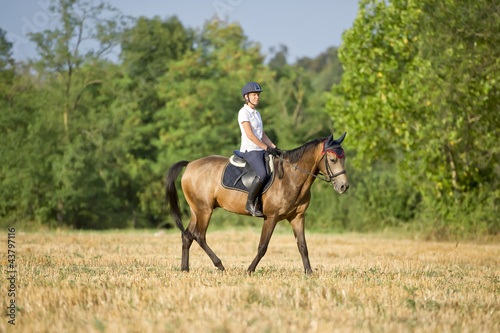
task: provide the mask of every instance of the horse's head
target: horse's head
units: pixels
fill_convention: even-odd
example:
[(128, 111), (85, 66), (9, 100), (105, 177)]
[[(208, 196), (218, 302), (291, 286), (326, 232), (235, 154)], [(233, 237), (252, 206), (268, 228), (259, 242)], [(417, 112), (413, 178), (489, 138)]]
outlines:
[(345, 154), (341, 144), (346, 136), (345, 132), (338, 140), (334, 140), (332, 135), (324, 142), (321, 161), (318, 166), (321, 172), (326, 175), (336, 191), (340, 194), (343, 194), (349, 187), (349, 183), (346, 175), (346, 171), (344, 166), (345, 160)]

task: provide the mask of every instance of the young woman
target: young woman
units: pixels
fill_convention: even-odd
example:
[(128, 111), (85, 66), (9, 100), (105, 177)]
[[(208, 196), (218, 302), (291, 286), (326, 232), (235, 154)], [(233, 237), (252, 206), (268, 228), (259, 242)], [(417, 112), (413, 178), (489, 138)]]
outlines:
[(255, 107), (259, 104), (260, 94), (262, 91), (261, 86), (255, 82), (248, 82), (242, 89), (242, 94), (245, 104), (240, 110), (238, 116), (238, 121), (241, 132), (241, 141), (240, 150), (246, 160), (256, 172), (256, 176), (250, 188), (245, 210), (253, 216), (262, 217), (263, 213), (258, 209), (257, 204), (258, 194), (266, 180), (267, 176), (264, 157), (266, 152), (275, 156), (281, 155), (281, 150), (274, 145), (264, 132), (261, 116)]

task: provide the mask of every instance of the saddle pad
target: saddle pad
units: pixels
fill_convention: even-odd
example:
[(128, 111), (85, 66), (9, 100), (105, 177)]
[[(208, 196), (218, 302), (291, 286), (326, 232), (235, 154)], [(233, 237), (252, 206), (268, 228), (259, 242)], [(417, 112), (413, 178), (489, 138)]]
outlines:
[[(235, 166), (228, 162), (225, 167), (223, 173), (221, 182), (223, 187), (227, 189), (240, 191), (248, 194), (248, 189), (242, 182), (241, 175), (244, 169), (244, 168)], [(266, 183), (263, 187), (262, 194), (266, 193), (269, 189), (273, 183), (275, 178), (275, 172), (272, 172), (268, 177)], [(235, 181), (238, 180), (235, 185)]]

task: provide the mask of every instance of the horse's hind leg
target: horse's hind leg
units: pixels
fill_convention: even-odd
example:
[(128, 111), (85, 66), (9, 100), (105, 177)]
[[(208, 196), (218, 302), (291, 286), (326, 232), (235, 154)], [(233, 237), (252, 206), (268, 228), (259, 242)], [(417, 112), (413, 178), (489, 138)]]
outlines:
[(195, 238), (196, 229), (197, 221), (196, 215), (191, 209), (191, 219), (189, 224), (185, 231), (181, 234), (182, 242), (182, 254), (181, 271), (189, 271), (189, 251), (193, 241)]
[[(206, 253), (210, 258), (215, 266), (221, 271), (226, 270), (223, 266), (221, 261), (208, 245), (206, 241), (206, 231), (212, 214), (212, 210), (208, 213), (200, 213), (202, 212), (195, 213), (192, 209), (191, 211), (192, 217), (188, 229), (192, 234), (200, 246)], [(183, 251), (184, 249), (184, 242), (183, 244)]]
[(189, 271), (189, 250), (194, 239), (192, 234), (189, 230), (185, 230), (185, 231), (182, 235), (182, 244), (183, 242), (182, 249), (182, 257), (181, 270), (184, 271)]

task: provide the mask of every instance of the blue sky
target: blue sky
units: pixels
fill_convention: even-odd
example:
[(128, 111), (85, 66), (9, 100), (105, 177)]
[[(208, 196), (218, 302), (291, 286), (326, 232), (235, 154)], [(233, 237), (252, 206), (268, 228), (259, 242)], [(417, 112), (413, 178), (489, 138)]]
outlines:
[[(294, 0), (282, 1), (258, 0), (169, 0), (160, 1), (146, 0), (108, 0), (107, 2), (122, 11), (125, 15), (167, 18), (175, 14), (186, 27), (199, 28), (207, 21), (217, 16), (239, 23), (250, 40), (261, 44), (263, 53), (268, 55), (270, 47), (278, 47), (281, 43), (288, 47), (289, 54), (288, 61), (293, 62), (298, 58), (306, 56), (315, 57), (331, 46), (340, 46), (343, 31), (351, 27), (357, 14), (358, 4), (357, 0), (318, 0), (314, 1)], [(14, 43), (14, 57), (20, 60), (35, 56), (35, 48), (25, 35), (30, 32), (38, 32), (49, 28), (54, 21), (50, 16), (47, 10), (50, 0), (0, 0), (0, 27), (7, 32), (7, 38)]]

